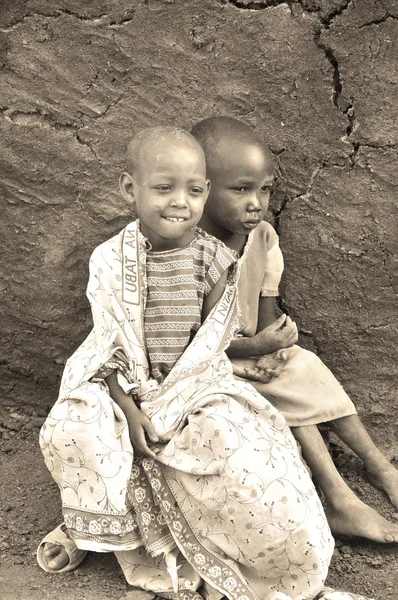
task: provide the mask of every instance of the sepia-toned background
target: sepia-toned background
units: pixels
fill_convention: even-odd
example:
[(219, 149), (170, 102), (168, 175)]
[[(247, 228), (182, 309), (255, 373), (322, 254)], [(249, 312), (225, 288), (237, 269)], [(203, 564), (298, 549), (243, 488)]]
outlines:
[[(302, 344), (318, 353), (350, 392), (367, 427), (390, 458), (398, 458), (397, 340), (398, 228), (397, 210), (398, 72), (398, 4), (392, 0), (65, 0), (0, 0), (0, 133), (2, 145), (0, 223), (1, 230), (0, 305), (0, 450), (2, 467), (0, 493), (0, 598), (11, 600), (154, 600), (153, 594), (129, 589), (112, 554), (90, 554), (76, 572), (51, 575), (39, 570), (35, 556), (37, 544), (61, 519), (58, 489), (45, 468), (38, 445), (39, 427), (55, 400), (64, 362), (88, 333), (91, 320), (84, 292), (88, 275), (88, 259), (94, 247), (120, 230), (130, 218), (119, 193), (117, 183), (129, 137), (144, 126), (172, 123), (189, 128), (199, 119), (220, 114), (236, 116), (255, 128), (271, 146), (278, 170), (269, 218), (279, 233), (286, 263), (280, 307), (298, 321)], [(338, 539), (327, 582), (383, 600), (396, 600), (398, 585), (398, 546), (375, 544), (362, 539)], [(359, 460), (332, 444), (333, 456), (340, 472), (359, 497), (390, 519), (395, 515), (385, 496), (365, 481)]]
[(317, 352), (344, 384), (373, 435), (391, 457), (398, 455), (396, 381), (397, 371), (397, 195), (398, 175), (396, 146), (398, 139), (397, 77), (397, 5), (391, 0), (352, 0), (250, 1), (187, 0), (55, 1), (33, 0), (1, 4), (1, 136), (4, 148), (1, 182), (1, 241), (4, 264), (1, 275), (2, 373), (0, 382), (3, 402), (45, 414), (56, 398), (63, 363), (82, 340), (91, 325), (85, 293), (90, 252), (99, 243), (119, 231), (130, 217), (116, 188), (127, 142), (133, 133), (146, 126), (171, 123), (190, 128), (199, 118), (222, 114), (238, 117), (254, 127), (269, 143), (279, 168), (270, 217), (279, 234), (286, 262), (281, 305), (297, 322), (302, 333), (301, 343)]

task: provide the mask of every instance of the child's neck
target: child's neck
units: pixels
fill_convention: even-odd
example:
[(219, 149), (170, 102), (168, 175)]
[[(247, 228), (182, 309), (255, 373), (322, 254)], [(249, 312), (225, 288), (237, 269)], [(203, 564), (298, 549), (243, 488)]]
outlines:
[(139, 219), (139, 225), (141, 232), (144, 236), (149, 244), (150, 251), (157, 252), (163, 252), (183, 248), (187, 246), (195, 239), (196, 235), (193, 231), (189, 230), (184, 233), (180, 238), (165, 238), (151, 230)]
[(222, 241), (225, 245), (231, 249), (236, 251), (240, 256), (245, 246), (248, 236), (237, 235), (230, 231), (218, 225), (213, 221), (204, 213), (201, 220), (198, 226), (208, 233), (212, 235)]

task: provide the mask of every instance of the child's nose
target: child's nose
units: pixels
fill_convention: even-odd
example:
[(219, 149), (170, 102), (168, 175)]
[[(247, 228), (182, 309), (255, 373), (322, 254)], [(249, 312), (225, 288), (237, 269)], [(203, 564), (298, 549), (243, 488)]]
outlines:
[(185, 191), (186, 190), (180, 189), (182, 190), (176, 190), (173, 196), (172, 203), (172, 205), (180, 208), (184, 208), (188, 206), (187, 199), (187, 195)]
[(262, 207), (261, 201), (257, 193), (252, 193), (249, 198), (248, 207), (248, 211), (251, 212), (257, 212), (261, 211)]

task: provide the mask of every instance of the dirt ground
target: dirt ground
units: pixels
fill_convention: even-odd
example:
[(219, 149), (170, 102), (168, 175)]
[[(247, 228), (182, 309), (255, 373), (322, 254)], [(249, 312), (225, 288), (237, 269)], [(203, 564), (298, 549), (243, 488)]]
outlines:
[[(58, 575), (44, 573), (37, 565), (35, 557), (36, 547), (41, 538), (60, 521), (60, 510), (57, 490), (44, 465), (38, 445), (39, 429), (44, 419), (32, 411), (30, 416), (15, 407), (6, 407), (0, 421), (1, 478), (3, 485), (0, 491), (0, 600), (152, 600), (153, 595), (130, 587), (126, 584), (113, 554), (90, 554), (76, 571)], [(336, 547), (328, 580), (329, 585), (365, 594), (378, 600), (398, 600), (398, 546), (380, 545), (347, 538), (336, 540)], [(361, 498), (387, 517), (392, 517), (394, 511), (384, 496), (364, 480), (359, 461), (332, 444), (331, 449), (341, 472), (349, 484)]]

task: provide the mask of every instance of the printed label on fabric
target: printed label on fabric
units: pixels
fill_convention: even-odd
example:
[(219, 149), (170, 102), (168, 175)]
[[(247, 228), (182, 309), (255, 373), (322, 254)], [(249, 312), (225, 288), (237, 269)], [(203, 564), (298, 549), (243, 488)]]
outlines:
[(138, 249), (137, 230), (133, 231), (126, 229), (123, 239), (123, 271), (122, 275), (123, 283), (123, 301), (128, 304), (139, 305), (140, 303), (138, 279), (138, 257), (137, 255)]
[(225, 324), (227, 320), (231, 313), (232, 303), (235, 291), (231, 286), (227, 286), (225, 289), (222, 297), (218, 303), (217, 307), (213, 315), (214, 320), (223, 325)]

